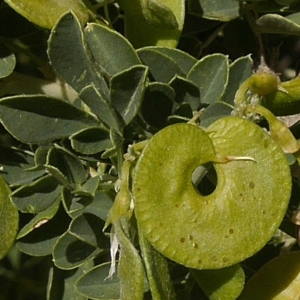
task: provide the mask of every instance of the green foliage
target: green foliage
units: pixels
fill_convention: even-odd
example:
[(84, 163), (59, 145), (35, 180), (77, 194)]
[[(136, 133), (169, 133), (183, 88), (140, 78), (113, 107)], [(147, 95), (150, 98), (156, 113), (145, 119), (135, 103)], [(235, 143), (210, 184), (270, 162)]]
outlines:
[[(295, 299), (299, 288), (298, 251), (292, 251), (286, 256), (278, 255), (282, 246), (284, 251), (299, 250), (299, 162), (299, 98), (299, 78), (278, 77), (278, 70), (271, 71), (262, 60), (257, 72), (253, 73), (262, 52), (270, 65), (285, 56), (299, 34), (299, 0), (230, 1), (182, 0), (56, 1), (0, 1), (0, 193), (0, 273), (0, 299), (46, 299), (51, 300), (86, 299), (162, 299), (262, 299), (261, 295), (275, 299)], [(297, 120), (283, 124), (277, 115)], [(34, 277), (39, 273), (47, 274), (48, 283), (44, 276)], [(298, 70), (295, 62), (290, 69)]]
[(1, 59), (0, 64), (0, 78), (2, 78), (6, 77), (12, 73), (15, 67), (16, 61), (15, 55), (9, 51), (6, 47), (0, 44), (0, 55)]
[(176, 47), (182, 31), (184, 23), (185, 11), (185, 0), (140, 0), (126, 1), (119, 1), (124, 9), (125, 13), (125, 31), (128, 38), (136, 49), (145, 46), (153, 46), (151, 45), (161, 46)]
[[(211, 104), (217, 101), (222, 97), (228, 82), (229, 63), (227, 58), (223, 55), (219, 54), (215, 54), (206, 57), (201, 60), (194, 65), (192, 69), (188, 72), (187, 78), (197, 85), (199, 89), (201, 97), (201, 102), (207, 104)], [(218, 87), (214, 86), (214, 82), (218, 82)]]
[(0, 260), (6, 255), (8, 251), (11, 247), (13, 245), (18, 228), (18, 212), (16, 208), (11, 204), (9, 197), (11, 192), (8, 186), (4, 180), (0, 176), (0, 192), (1, 190), (0, 199), (0, 209), (1, 213), (0, 224), (0, 236), (1, 240), (0, 255)]
[(243, 269), (238, 265), (234, 265), (216, 270), (192, 270), (191, 273), (197, 282), (209, 297), (209, 298), (213, 300), (218, 299), (234, 299), (238, 297), (243, 289), (244, 286), (245, 276)]
[[(89, 13), (82, 0), (47, 0), (43, 2), (33, 0), (27, 1), (9, 0), (5, 0), (11, 7), (23, 16), (32, 22), (42, 27), (46, 28), (51, 29), (62, 14), (70, 10), (74, 11), (79, 17), (82, 23), (87, 22), (89, 17)], [(52, 8), (55, 7), (55, 9)]]
[(238, 1), (225, 0), (221, 2), (216, 0), (210, 1), (212, 0), (188, 0), (189, 9), (194, 13), (202, 16), (208, 19), (222, 21), (229, 21), (238, 17), (239, 17), (239, 12), (240, 6)]
[(76, 286), (77, 291), (81, 294), (92, 299), (116, 299), (114, 300), (120, 299), (120, 281), (116, 272), (108, 281), (107, 277), (110, 267), (110, 263), (105, 263), (97, 266), (91, 269), (90, 269), (88, 273), (84, 275), (77, 281)]
[(94, 126), (98, 123), (91, 115), (62, 100), (49, 97), (45, 95), (32, 95), (26, 96), (20, 95), (18, 96), (11, 96), (2, 98), (0, 105), (0, 114), (2, 123), (6, 129), (10, 132), (12, 136), (23, 142), (36, 144), (67, 137), (80, 130)]

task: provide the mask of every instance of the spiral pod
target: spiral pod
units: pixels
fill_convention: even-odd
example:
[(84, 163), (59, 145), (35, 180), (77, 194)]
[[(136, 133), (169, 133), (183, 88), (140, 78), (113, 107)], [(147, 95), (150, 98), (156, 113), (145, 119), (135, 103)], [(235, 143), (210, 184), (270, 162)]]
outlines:
[[(139, 229), (156, 249), (165, 256), (188, 267), (198, 269), (216, 269), (235, 264), (258, 252), (272, 236), (278, 227), (285, 213), (291, 192), (291, 177), (288, 164), (281, 149), (268, 134), (255, 124), (238, 117), (227, 117), (218, 120), (205, 131), (193, 125), (187, 124), (177, 124), (164, 128), (151, 139), (142, 153), (134, 170), (132, 188), (136, 217)], [(209, 195), (202, 195), (194, 186), (191, 179), (196, 168), (211, 161), (217, 174), (217, 182), (215, 190)], [(252, 159), (238, 159), (246, 156)]]
[(278, 89), (269, 94), (265, 95), (262, 100), (262, 105), (267, 108), (276, 115), (290, 115), (300, 113), (300, 77), (298, 76), (290, 81), (282, 82), (280, 86), (282, 90)]

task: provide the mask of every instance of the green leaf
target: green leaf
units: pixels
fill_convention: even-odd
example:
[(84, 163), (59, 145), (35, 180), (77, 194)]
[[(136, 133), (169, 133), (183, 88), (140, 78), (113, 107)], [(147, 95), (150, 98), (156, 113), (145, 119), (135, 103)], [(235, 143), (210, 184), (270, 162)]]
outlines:
[(3, 173), (1, 172), (2, 177), (9, 183), (10, 187), (15, 187), (13, 188), (19, 187), (22, 185), (30, 184), (33, 181), (39, 178), (45, 174), (45, 170), (33, 171), (28, 170), (27, 168), (31, 168), (32, 166), (33, 165), (23, 164), (19, 165), (15, 163), (13, 164), (9, 164), (5, 163), (0, 165), (3, 167)]
[(180, 104), (178, 108), (174, 113), (174, 114), (168, 117), (168, 122), (171, 124), (182, 123), (186, 123), (190, 121), (193, 117), (193, 112), (189, 104), (185, 103), (181, 104)]
[(220, 54), (212, 54), (203, 58), (196, 64), (194, 66), (187, 75), (187, 79), (195, 83), (198, 87), (200, 91), (201, 103), (211, 104), (217, 101), (221, 98), (224, 93), (228, 83), (229, 69), (229, 64), (227, 56)]
[[(120, 149), (118, 148), (123, 147), (124, 139), (123, 135), (119, 132), (112, 129), (111, 128), (110, 134), (112, 143), (113, 143), (115, 149)], [(107, 150), (110, 151), (110, 149)], [(115, 153), (111, 154), (114, 155), (114, 154)]]
[(197, 86), (192, 82), (191, 81), (179, 76), (175, 76), (169, 83), (170, 87), (174, 88), (175, 94), (175, 100), (178, 104), (179, 103), (185, 102), (189, 104), (194, 111), (199, 109), (200, 103), (200, 92)]
[(141, 66), (136, 66), (117, 74), (111, 78), (110, 83), (110, 92), (112, 105), (122, 118), (125, 125), (129, 124), (130, 122), (135, 116), (137, 114), (143, 99), (147, 77), (148, 72), (148, 68)]
[(64, 189), (63, 196), (63, 202), (66, 210), (69, 215), (73, 218), (84, 213), (91, 213), (97, 216), (103, 220), (106, 221), (108, 213), (113, 203), (112, 199), (104, 192), (100, 190), (97, 191), (95, 197), (93, 198), (85, 196), (75, 196), (66, 189)]
[[(189, 0), (189, 10), (194, 12), (195, 11), (199, 13), (201, 12), (202, 17), (207, 19), (216, 20), (224, 22), (226, 22), (236, 18), (240, 16), (239, 15), (240, 6), (238, 1), (226, 0), (221, 1), (215, 0)], [(201, 7), (201, 11), (199, 11), (199, 6)]]
[(18, 208), (21, 212), (28, 213), (37, 213), (42, 211), (46, 209), (52, 205), (57, 199), (60, 195), (62, 187), (59, 184), (56, 179), (51, 176), (52, 175), (48, 175), (38, 179), (32, 183), (21, 187), (14, 191), (11, 196), (13, 202)]
[(220, 300), (218, 299), (227, 300), (236, 300), (241, 293), (244, 287), (245, 275), (243, 269), (238, 265), (233, 265), (222, 269), (210, 270), (191, 270), (191, 273), (201, 288), (209, 298), (211, 300)]
[(47, 300), (71, 300), (69, 299), (78, 300), (89, 300), (84, 296), (79, 294), (74, 287), (78, 279), (91, 269), (93, 266), (93, 262), (89, 261), (76, 269), (68, 271), (64, 270), (60, 270), (55, 267), (50, 268), (47, 290)]
[(87, 180), (82, 186), (77, 187), (77, 189), (73, 191), (74, 194), (79, 195), (91, 197), (95, 197), (96, 193), (97, 192), (100, 180), (100, 176), (95, 176), (97, 177), (92, 177)]
[(119, 264), (118, 273), (120, 280), (120, 298), (125, 300), (136, 299), (142, 299), (144, 292), (144, 284), (145, 278), (144, 267), (140, 256), (137, 250), (132, 243), (125, 232), (125, 230), (128, 231), (128, 227), (127, 220), (123, 218), (114, 224), (114, 228), (118, 241), (120, 244), (120, 259)]
[(79, 0), (47, 0), (42, 2), (33, 0), (6, 0), (4, 1), (20, 14), (32, 22), (39, 26), (44, 28), (51, 29), (55, 24), (61, 15), (71, 10), (76, 14), (82, 23), (86, 23), (88, 21), (89, 15), (88, 9), (85, 6), (83, 1)]
[(261, 33), (271, 33), (280, 34), (295, 35), (299, 36), (300, 34), (300, 27), (299, 20), (297, 23), (295, 19), (296, 18), (300, 17), (298, 16), (300, 15), (296, 14), (289, 19), (289, 18), (281, 16), (277, 14), (265, 14), (256, 21), (256, 24), (255, 31)]
[(121, 118), (117, 115), (111, 103), (98, 89), (93, 85), (89, 85), (81, 91), (79, 95), (82, 100), (90, 107), (93, 113), (97, 115), (101, 122), (103, 122), (110, 127), (118, 131), (121, 131), (121, 129), (124, 125)]
[[(163, 54), (167, 56), (171, 59), (178, 65), (185, 75), (186, 75), (197, 61), (198, 60), (187, 53), (178, 49), (174, 48), (162, 47), (157, 46), (155, 47), (147, 47), (147, 49), (152, 49)], [(142, 48), (146, 50), (146, 47)]]
[(227, 87), (225, 92), (221, 100), (231, 105), (234, 105), (234, 101), (235, 95), (240, 85), (241, 84), (248, 78), (252, 75), (252, 68), (253, 62), (250, 56), (249, 55), (238, 58), (230, 65), (229, 74), (229, 79)]
[[(300, 19), (299, 21), (300, 13), (298, 12), (290, 15), (287, 15), (286, 18), (291, 21), (300, 26)], [(299, 0), (295, 0), (297, 1)]]
[(107, 85), (102, 75), (99, 67), (95, 63), (89, 48), (88, 48), (82, 28), (76, 16), (72, 13), (65, 14), (52, 30), (48, 43), (48, 53), (51, 63), (59, 75), (71, 86), (78, 92), (79, 92), (85, 87), (93, 83), (108, 99), (109, 94)]
[[(284, 154), (281, 149), (265, 131), (252, 122), (236, 117), (225, 117), (215, 122), (207, 130), (211, 135), (191, 124), (180, 124), (170, 125), (154, 135), (145, 148), (135, 167), (133, 182), (133, 195), (136, 217), (140, 231), (159, 252), (172, 260), (191, 268), (200, 269), (212, 269), (226, 267), (237, 263), (259, 251), (270, 239), (282, 221), (289, 201), (291, 190), (291, 177), (289, 167)], [(192, 175), (196, 168), (212, 161), (217, 175), (217, 185), (213, 192), (204, 196), (192, 184)]]
[(95, 267), (82, 276), (76, 283), (76, 290), (83, 295), (87, 297), (92, 299), (107, 300), (120, 300), (120, 281), (116, 272), (111, 278), (107, 278), (109, 271), (110, 267), (110, 263), (105, 263)]
[(36, 214), (19, 232), (17, 236), (17, 240), (23, 237), (31, 232), (35, 229), (43, 225), (53, 218), (54, 216), (57, 212), (59, 208), (61, 198), (59, 196), (49, 207), (42, 211)]
[(127, 69), (136, 65), (140, 65), (141, 63), (137, 55), (132, 46), (122, 35), (117, 32), (99, 24), (89, 23), (85, 29), (84, 33), (90, 50), (93, 56), (96, 63), (100, 67), (101, 71), (107, 76), (110, 77)]
[(147, 277), (149, 284), (151, 293), (153, 299), (160, 299), (162, 300), (169, 299), (167, 300), (176, 299), (175, 293), (172, 284), (169, 273), (167, 261), (160, 253), (156, 251), (142, 234), (140, 234), (139, 239), (143, 260), (145, 266)]
[(181, 103), (174, 112), (174, 115), (180, 116), (188, 119), (189, 120), (193, 118), (193, 112), (191, 106), (187, 103)]
[(230, 116), (233, 109), (233, 107), (226, 103), (221, 101), (218, 101), (208, 106), (203, 112), (200, 116), (201, 126), (206, 127), (207, 127), (219, 119), (226, 116)]
[(14, 54), (10, 52), (7, 48), (0, 43), (0, 79), (6, 77), (12, 73), (15, 67), (16, 63), (16, 58)]
[(290, 300), (299, 298), (300, 282), (300, 251), (295, 251), (288, 254), (280, 255), (267, 263), (248, 281), (242, 294), (239, 299), (242, 300), (252, 300), (267, 299)]
[(50, 147), (42, 145), (37, 148), (34, 155), (34, 161), (35, 165), (33, 167), (29, 168), (27, 169), (32, 172), (33, 171), (44, 169), (44, 164), (46, 164), (47, 156), (48, 152)]
[(145, 46), (165, 46), (175, 48), (180, 37), (184, 22), (185, 10), (185, 0), (159, 0), (161, 1), (153, 0), (135, 0), (131, 1), (125, 1), (123, 5), (125, 12), (125, 20), (126, 36), (136, 49)]
[(61, 100), (49, 97), (45, 95), (31, 95), (25, 96), (20, 95), (16, 96), (3, 98), (0, 101), (0, 118), (3, 125), (14, 137), (23, 142), (28, 143), (40, 143), (57, 139), (68, 137), (74, 133), (86, 128), (99, 125), (98, 123), (92, 116), (68, 103)]
[(9, 195), (10, 197), (11, 192), (8, 186), (0, 175), (0, 238), (1, 242), (0, 247), (0, 260), (3, 258), (12, 246), (14, 242), (17, 233), (19, 220), (18, 211), (14, 205), (10, 201)]
[(148, 23), (154, 26), (157, 26), (163, 29), (176, 29), (178, 28), (178, 24), (175, 16), (172, 10), (161, 1), (157, 0), (147, 0), (143, 2), (141, 2), (142, 6), (143, 15), (147, 23)]
[(12, 187), (18, 187), (22, 185), (30, 183), (34, 180), (42, 176), (45, 172), (44, 168), (41, 170), (37, 170), (31, 171), (34, 168), (32, 154), (25, 151), (22, 151), (8, 147), (0, 146), (0, 151), (1, 155), (0, 160), (0, 164), (2, 167), (1, 174), (4, 180)]
[(155, 50), (155, 47), (145, 47), (147, 48), (142, 48), (137, 51), (138, 54), (143, 63), (149, 67), (150, 73), (155, 81), (166, 83), (170, 81), (175, 75), (184, 75), (178, 64), (171, 58), (164, 54), (160, 52)]
[(98, 248), (78, 239), (75, 235), (67, 231), (60, 237), (59, 237), (54, 246), (52, 254), (53, 256), (53, 261), (56, 266), (61, 269), (65, 270), (69, 270), (74, 269), (82, 265), (87, 261), (92, 259), (100, 253), (101, 249)]
[(62, 148), (57, 146), (52, 148), (48, 153), (46, 165), (45, 166), (50, 173), (60, 182), (65, 185), (79, 184), (86, 180), (88, 174), (86, 169), (83, 165), (82, 161), (79, 160), (78, 157), (69, 152)]
[(68, 188), (64, 188), (63, 190), (62, 197), (64, 207), (67, 213), (73, 218), (77, 217), (77, 216), (82, 214), (83, 210), (87, 208), (90, 205), (95, 202), (91, 196), (89, 195), (80, 195), (82, 194), (77, 195), (71, 192)]
[(62, 208), (60, 208), (53, 218), (40, 226), (35, 228), (25, 236), (17, 240), (17, 245), (20, 250), (25, 253), (32, 256), (44, 256), (51, 255), (54, 246), (59, 237), (67, 230), (70, 220)]
[(70, 136), (71, 144), (73, 149), (78, 152), (89, 155), (98, 153), (112, 147), (112, 143), (110, 139), (110, 136), (108, 131), (102, 128), (98, 127), (93, 127), (86, 129), (82, 130)]
[(153, 83), (148, 85), (145, 91), (144, 98), (141, 109), (142, 116), (147, 123), (155, 128), (161, 128), (167, 125), (167, 118), (171, 115), (174, 103), (174, 91), (169, 85), (161, 83)]
[(73, 219), (70, 225), (69, 232), (80, 240), (100, 249), (109, 249), (109, 240), (104, 234), (101, 229), (104, 227), (104, 221), (99, 218), (93, 214), (89, 213), (85, 213)]

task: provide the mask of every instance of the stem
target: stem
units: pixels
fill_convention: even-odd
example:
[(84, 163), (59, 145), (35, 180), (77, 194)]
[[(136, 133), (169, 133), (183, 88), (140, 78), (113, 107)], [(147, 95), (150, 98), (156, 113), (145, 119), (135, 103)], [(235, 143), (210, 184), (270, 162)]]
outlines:
[(113, 28), (109, 15), (108, 6), (107, 7), (108, 1), (105, 1), (104, 8), (105, 19), (106, 19), (108, 23), (110, 28)]
[(123, 174), (122, 175), (123, 171), (123, 168), (122, 168), (124, 161), (124, 152), (122, 147), (119, 147), (117, 150), (117, 165), (118, 177), (121, 178)]
[[(203, 44), (201, 48), (201, 51), (207, 47), (213, 42), (220, 32), (224, 29), (227, 24), (228, 23), (224, 23), (222, 24), (218, 27), (213, 32)], [(199, 58), (200, 56), (200, 52), (198, 56)]]
[(118, 176), (120, 179), (122, 175), (122, 167), (124, 159), (123, 142), (123, 133), (121, 128), (119, 131), (115, 130), (111, 130), (110, 135), (111, 140), (116, 149), (116, 156), (112, 157), (111, 158), (113, 164), (117, 170)]
[(265, 53), (263, 44), (262, 39), (261, 33), (259, 32), (259, 28), (256, 23), (253, 16), (250, 11), (246, 9), (245, 12), (245, 16), (247, 20), (250, 27), (254, 33), (256, 35), (259, 49), (260, 53), (260, 58), (261, 56), (265, 57)]
[(239, 88), (237, 92), (236, 93), (234, 101), (236, 107), (240, 105), (244, 102), (244, 98), (246, 93), (249, 89), (251, 87), (252, 81), (252, 77), (250, 77), (242, 83)]
[(104, 226), (103, 231), (107, 228), (109, 224), (113, 224), (114, 225), (119, 221), (122, 216), (127, 216), (129, 219), (131, 215), (130, 210), (131, 196), (129, 184), (130, 176), (131, 162), (125, 160), (122, 166), (122, 176), (118, 178), (120, 178), (120, 183), (119, 190), (117, 194), (113, 205), (109, 212), (108, 217)]

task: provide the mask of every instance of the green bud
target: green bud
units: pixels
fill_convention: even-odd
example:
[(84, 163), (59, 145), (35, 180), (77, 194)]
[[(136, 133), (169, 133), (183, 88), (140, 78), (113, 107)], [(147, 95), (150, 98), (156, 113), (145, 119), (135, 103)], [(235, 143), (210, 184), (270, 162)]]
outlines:
[(263, 72), (264, 73), (260, 72), (253, 74), (251, 77), (250, 86), (250, 90), (254, 93), (260, 96), (264, 96), (276, 91), (277, 91), (278, 85), (278, 79), (276, 74), (272, 72), (267, 72), (269, 73)]

